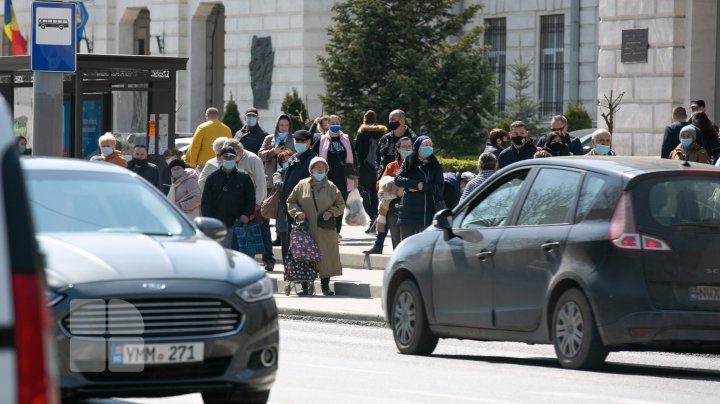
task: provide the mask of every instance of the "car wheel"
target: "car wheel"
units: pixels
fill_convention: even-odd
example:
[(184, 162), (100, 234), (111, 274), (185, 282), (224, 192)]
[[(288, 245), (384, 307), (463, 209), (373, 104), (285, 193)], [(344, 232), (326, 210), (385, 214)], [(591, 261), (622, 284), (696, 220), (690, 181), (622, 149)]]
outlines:
[(202, 392), (203, 403), (206, 404), (263, 404), (267, 403), (271, 391), (247, 392), (239, 392), (232, 390), (228, 391), (216, 392)]
[(563, 293), (555, 306), (552, 323), (552, 337), (555, 351), (561, 365), (566, 368), (587, 370), (601, 367), (610, 351), (602, 344), (595, 322), (593, 314), (587, 299), (582, 292), (577, 289), (570, 289)]
[(421, 355), (428, 355), (432, 353), (438, 342), (438, 338), (430, 334), (426, 315), (423, 305), (421, 296), (417, 286), (413, 280), (405, 280), (399, 286), (394, 296), (392, 303), (390, 317), (393, 333), (395, 343), (400, 352), (404, 354)]

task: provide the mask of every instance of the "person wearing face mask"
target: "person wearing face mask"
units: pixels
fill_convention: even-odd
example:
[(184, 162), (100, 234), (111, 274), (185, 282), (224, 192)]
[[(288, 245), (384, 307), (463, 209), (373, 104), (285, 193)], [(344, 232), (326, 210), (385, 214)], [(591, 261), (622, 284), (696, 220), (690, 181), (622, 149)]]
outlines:
[(532, 159), (535, 153), (538, 149), (534, 144), (533, 139), (529, 138), (529, 135), (525, 125), (522, 121), (516, 121), (511, 124), (511, 131), (510, 135), (512, 146), (502, 151), (498, 158), (498, 169), (502, 168), (516, 162), (529, 159)]
[(160, 174), (160, 178), (162, 190), (167, 197), (171, 199), (170, 195), (170, 191), (172, 187), (172, 179), (169, 167), (170, 162), (177, 159), (182, 159), (183, 153), (176, 148), (172, 148), (164, 151), (162, 155), (164, 160), (165, 164), (162, 169)]
[(490, 131), (489, 136), (489, 143), (485, 148), (484, 152), (492, 152), (497, 158), (501, 152), (511, 146), (510, 136), (509, 136), (508, 132), (500, 128), (495, 128)]
[(442, 168), (434, 153), (432, 141), (428, 136), (420, 136), (413, 142), (413, 153), (407, 157), (395, 179), (395, 185), (404, 188), (404, 192), (398, 214), (398, 222), (402, 240), (420, 232), (432, 223), (433, 215), (439, 210), (435, 205), (441, 205), (444, 185), (444, 180)]
[[(309, 233), (317, 244), (322, 258), (318, 264), (318, 269), (322, 292), (326, 296), (335, 294), (330, 290), (329, 283), (330, 277), (342, 275), (342, 265), (340, 259), (338, 238), (335, 229), (319, 227), (318, 222), (319, 215), (326, 221), (342, 215), (345, 207), (345, 203), (340, 191), (328, 178), (328, 171), (332, 169), (324, 158), (315, 156), (310, 163), (309, 170), (311, 177), (301, 180), (293, 189), (287, 200), (288, 212), (298, 222), (307, 222)], [(303, 292), (298, 294), (305, 294), (305, 287)]]
[(389, 113), (388, 123), (387, 127), (389, 132), (382, 136), (379, 141), (376, 159), (378, 172), (378, 178), (380, 178), (382, 170), (389, 164), (395, 160), (395, 145), (402, 137), (408, 137), (413, 143), (417, 136), (406, 124), (406, 119), (404, 111), (397, 109)]
[(120, 151), (115, 149), (117, 142), (115, 138), (112, 133), (108, 132), (98, 138), (98, 142), (100, 149), (100, 155), (98, 160), (100, 160), (120, 166), (124, 168), (127, 168), (128, 163), (121, 155)]
[(132, 160), (134, 145), (132, 145), (128, 144), (128, 145), (123, 146), (121, 150), (120, 151), (121, 157), (127, 161), (129, 164), (130, 160)]
[(17, 136), (17, 145), (18, 153), (21, 155), (31, 155), (32, 153), (31, 149), (28, 148), (28, 143), (27, 139), (23, 136)]
[(707, 164), (711, 164), (711, 161), (707, 153), (705, 148), (698, 145), (696, 140), (698, 136), (697, 129), (692, 125), (686, 125), (681, 130), (679, 136), (680, 144), (670, 152), (669, 159), (680, 160), (685, 161), (702, 163)]
[(127, 168), (136, 173), (150, 183), (160, 190), (163, 190), (160, 181), (159, 169), (155, 164), (151, 163), (147, 160), (147, 155), (148, 155), (146, 147), (142, 145), (136, 145), (133, 150), (132, 158), (129, 162)]
[(272, 250), (272, 241), (270, 233), (269, 220), (261, 217), (260, 212), (260, 206), (263, 200), (266, 198), (267, 192), (264, 169), (262, 161), (257, 155), (247, 150), (244, 150), (244, 146), (236, 139), (229, 139), (224, 143), (223, 148), (231, 147), (235, 150), (237, 157), (237, 168), (242, 172), (246, 172), (252, 180), (255, 192), (255, 213), (254, 220), (260, 224), (261, 235), (264, 246), (263, 261), (266, 272), (274, 270), (275, 261)]
[(573, 154), (569, 150), (568, 146), (564, 143), (563, 134), (559, 131), (554, 131), (546, 135), (546, 145), (542, 148), (553, 156), (568, 156)]
[(173, 204), (177, 207), (191, 220), (199, 216), (202, 193), (198, 185), (198, 173), (193, 169), (188, 168), (182, 160), (174, 160), (169, 164), (173, 185)]
[[(563, 142), (567, 145), (569, 152), (573, 155), (584, 155), (582, 144), (579, 138), (576, 137), (569, 134), (567, 118), (562, 115), (556, 115), (551, 118), (550, 127), (551, 132), (557, 131), (560, 132), (563, 138)], [(541, 149), (545, 147), (548, 142), (548, 135), (546, 134), (539, 138), (536, 145)]]
[(243, 145), (244, 149), (256, 154), (260, 152), (262, 145), (268, 134), (259, 124), (259, 116), (257, 108), (248, 108), (245, 113), (245, 125), (235, 133), (235, 139), (239, 140)]
[[(300, 181), (310, 176), (309, 169), (310, 163), (317, 155), (311, 147), (313, 143), (313, 134), (309, 131), (303, 129), (293, 132), (294, 144), (296, 152), (287, 162), (287, 167), (283, 168), (282, 183), (280, 190), (278, 219), (276, 219), (276, 225), (278, 229), (278, 238), (280, 239), (283, 259), (287, 256), (289, 243), (290, 225), (293, 218), (288, 213), (287, 199), (294, 188)], [(278, 174), (274, 174), (274, 182), (277, 175)]]
[(246, 224), (250, 221), (250, 217), (253, 213), (256, 205), (255, 190), (251, 177), (245, 172), (237, 170), (237, 153), (231, 146), (220, 151), (221, 168), (208, 176), (201, 198), (201, 215), (218, 219), (228, 228), (227, 235), (222, 244), (225, 248), (238, 249), (234, 229), (236, 224)]
[(609, 131), (605, 129), (600, 128), (593, 132), (591, 141), (593, 147), (587, 155), (594, 156), (601, 156), (605, 155), (612, 156), (616, 156), (615, 152), (611, 148), (611, 135)]
[(223, 137), (215, 139), (212, 145), (212, 148), (216, 155), (215, 157), (207, 161), (201, 172), (199, 176), (198, 183), (199, 187), (201, 191), (203, 190), (208, 176), (219, 169), (222, 164), (220, 157), (220, 153), (228, 139)]
[(293, 137), (289, 135), (292, 126), (291, 119), (288, 114), (282, 114), (277, 117), (274, 133), (265, 137), (260, 151), (258, 155), (263, 162), (266, 181), (266, 186), (269, 193), (273, 185), (272, 175), (281, 168), (278, 158), (279, 154), (285, 151), (290, 151), (291, 154), (295, 152), (294, 147), (294, 142)]
[[(357, 177), (357, 171), (354, 166), (357, 158), (349, 136), (341, 130), (341, 121), (339, 116), (332, 114), (329, 118), (329, 129), (314, 146), (316, 152), (320, 157), (324, 158), (329, 166), (328, 178), (340, 191), (344, 201), (347, 201), (348, 194), (355, 189)], [(343, 221), (343, 213), (336, 217), (336, 229), (339, 236), (342, 227)]]
[(379, 202), (378, 209), (378, 229), (375, 242), (371, 249), (363, 251), (364, 254), (383, 254), (384, 243), (388, 233), (390, 231), (393, 250), (401, 241), (400, 229), (397, 223), (398, 219), (398, 209), (404, 190), (399, 187), (396, 191), (396, 195), (390, 199), (390, 195), (380, 195), (381, 189), (381, 182), (389, 181), (388, 178), (392, 180), (394, 185), (394, 179), (399, 172), (404, 160), (412, 154), (412, 142), (409, 137), (403, 137), (397, 141), (395, 149), (396, 159), (386, 166), (380, 178), (376, 184)]

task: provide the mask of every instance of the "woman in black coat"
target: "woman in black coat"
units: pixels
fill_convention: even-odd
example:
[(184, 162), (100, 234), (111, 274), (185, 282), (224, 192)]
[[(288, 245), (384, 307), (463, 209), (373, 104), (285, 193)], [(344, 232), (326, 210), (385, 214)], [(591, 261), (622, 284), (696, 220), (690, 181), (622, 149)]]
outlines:
[(432, 219), (438, 208), (436, 207), (442, 200), (444, 179), (441, 165), (433, 154), (432, 141), (428, 136), (419, 136), (413, 144), (413, 153), (404, 162), (395, 180), (396, 185), (405, 189), (398, 214), (398, 223), (403, 240), (410, 236), (420, 232), (432, 223)]

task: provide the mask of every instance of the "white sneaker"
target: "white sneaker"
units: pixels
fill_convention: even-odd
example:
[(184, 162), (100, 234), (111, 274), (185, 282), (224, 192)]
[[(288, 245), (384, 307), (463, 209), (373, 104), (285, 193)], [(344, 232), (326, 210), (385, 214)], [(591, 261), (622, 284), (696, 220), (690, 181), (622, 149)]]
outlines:
[(342, 237), (339, 233), (338, 236), (338, 243), (342, 241)]

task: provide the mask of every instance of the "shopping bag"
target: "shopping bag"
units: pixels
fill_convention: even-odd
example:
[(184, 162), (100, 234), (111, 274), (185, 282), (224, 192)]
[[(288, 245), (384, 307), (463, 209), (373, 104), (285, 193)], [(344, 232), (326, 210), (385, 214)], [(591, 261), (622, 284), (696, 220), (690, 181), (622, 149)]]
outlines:
[(285, 259), (284, 272), (284, 281), (312, 281), (317, 278), (318, 274), (317, 269), (317, 263), (313, 262), (303, 261), (293, 258), (291, 251)]
[(277, 219), (278, 212), (279, 198), (279, 193), (277, 190), (273, 190), (271, 194), (261, 203), (260, 212), (263, 217), (269, 219)]
[(258, 254), (263, 254), (265, 250), (259, 223), (252, 221), (247, 224), (243, 224), (237, 220), (234, 227), (235, 237), (236, 237), (239, 251), (251, 257)]
[(369, 222), (369, 218), (364, 210), (362, 198), (357, 188), (355, 188), (348, 196), (346, 203), (344, 214), (344, 220), (346, 225), (361, 226), (367, 226)]
[(315, 241), (307, 230), (306, 224), (302, 223), (302, 224), (293, 225), (290, 236), (289, 250), (292, 254), (292, 257), (296, 260), (310, 262), (315, 262), (320, 261), (321, 257), (319, 249)]

